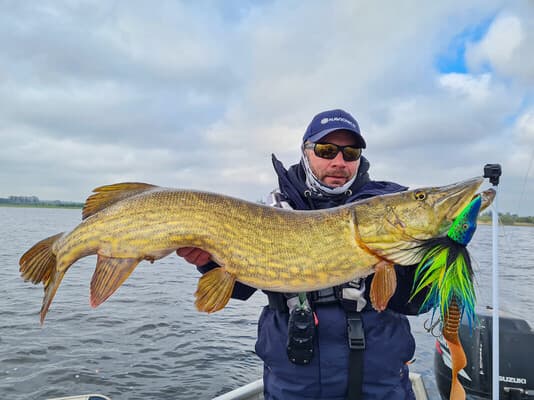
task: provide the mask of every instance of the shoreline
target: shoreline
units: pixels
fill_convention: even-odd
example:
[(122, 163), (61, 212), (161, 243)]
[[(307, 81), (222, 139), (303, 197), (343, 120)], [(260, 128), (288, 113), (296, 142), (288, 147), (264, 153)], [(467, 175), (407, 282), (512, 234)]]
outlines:
[[(499, 225), (508, 226), (519, 226), (530, 227), (534, 227), (534, 224), (525, 222), (519, 222), (505, 223), (499, 222), (498, 226)], [(485, 225), (492, 226), (492, 221), (477, 221), (477, 224), (481, 225)]]
[(65, 205), (43, 204), (18, 204), (0, 203), (0, 207), (23, 208), (46, 208), (67, 209), (82, 209), (83, 205)]
[[(82, 209), (84, 204), (78, 205), (68, 205), (46, 204), (24, 204), (4, 203), (0, 203), (0, 207), (33, 208), (43, 208), (66, 209)], [(508, 226), (534, 227), (534, 223), (523, 222), (519, 222), (505, 223), (499, 222), (499, 225)], [(477, 224), (482, 225), (492, 225), (492, 221), (477, 220)]]

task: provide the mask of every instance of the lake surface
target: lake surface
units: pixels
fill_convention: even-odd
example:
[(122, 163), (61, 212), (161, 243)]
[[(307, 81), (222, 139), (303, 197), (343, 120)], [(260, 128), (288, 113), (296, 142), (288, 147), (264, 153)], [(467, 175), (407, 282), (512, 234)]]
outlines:
[[(80, 260), (67, 273), (52, 305), (43, 328), (39, 324), (39, 313), (43, 294), (42, 285), (36, 286), (23, 282), (18, 273), (18, 258), (37, 241), (59, 232), (71, 229), (80, 222), (81, 210), (0, 207), (0, 397), (13, 400), (39, 399), (96, 392), (108, 395), (113, 399), (208, 399), (261, 377), (262, 365), (253, 352), (256, 335), (256, 322), (266, 297), (259, 292), (246, 302), (234, 300), (222, 311), (211, 315), (197, 312), (194, 306), (194, 293), (199, 275), (195, 268), (173, 255), (151, 264), (147, 262), (141, 263), (121, 288), (106, 302), (96, 309), (89, 307), (89, 284), (96, 261), (94, 255)], [(534, 299), (529, 292), (534, 285), (534, 227), (500, 227), (501, 308), (534, 322)], [(480, 226), (470, 247), (476, 268), (479, 302), (483, 306), (491, 303), (491, 226)], [(417, 343), (416, 361), (411, 370), (423, 374), (431, 398), (438, 398), (432, 370), (434, 338), (422, 328), (427, 316), (410, 318)]]

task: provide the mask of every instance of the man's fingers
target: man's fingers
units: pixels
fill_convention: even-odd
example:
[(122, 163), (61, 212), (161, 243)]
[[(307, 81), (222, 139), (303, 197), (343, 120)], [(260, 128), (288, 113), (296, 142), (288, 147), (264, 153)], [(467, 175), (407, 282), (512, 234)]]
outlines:
[(211, 254), (199, 248), (193, 247), (185, 247), (177, 250), (177, 254), (182, 257), (188, 262), (197, 266), (201, 266), (207, 264), (211, 259)]
[(177, 249), (177, 255), (181, 256), (182, 257), (187, 257), (190, 253), (196, 249), (195, 247), (185, 247)]
[(200, 250), (197, 257), (196, 258), (194, 264), (198, 266), (201, 266), (207, 264), (211, 259), (211, 254), (208, 253), (200, 249), (198, 250)]

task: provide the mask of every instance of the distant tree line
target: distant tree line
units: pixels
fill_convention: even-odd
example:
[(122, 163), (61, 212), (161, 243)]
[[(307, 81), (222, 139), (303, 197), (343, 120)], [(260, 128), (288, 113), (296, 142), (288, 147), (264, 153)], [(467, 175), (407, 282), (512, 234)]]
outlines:
[(28, 204), (39, 203), (40, 201), (38, 197), (36, 196), (10, 196), (7, 198), (0, 198), (0, 202), (3, 203), (11, 203)]
[[(509, 213), (499, 213), (498, 216), (499, 223), (507, 225), (522, 224), (534, 224), (534, 216), (518, 216), (517, 214), (513, 214)], [(478, 219), (481, 222), (487, 223), (491, 223), (492, 219), (492, 212), (488, 211), (480, 215)]]
[(41, 200), (36, 196), (10, 196), (7, 198), (0, 198), (0, 205), (16, 205), (23, 206), (46, 207), (60, 207), (79, 208), (83, 207), (83, 203), (61, 201), (59, 200)]

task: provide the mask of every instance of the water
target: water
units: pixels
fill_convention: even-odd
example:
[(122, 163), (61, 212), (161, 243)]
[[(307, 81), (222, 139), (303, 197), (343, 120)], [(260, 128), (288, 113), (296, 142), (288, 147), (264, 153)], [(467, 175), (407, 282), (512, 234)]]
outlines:
[[(172, 255), (152, 264), (143, 262), (117, 292), (105, 303), (96, 309), (89, 308), (88, 300), (89, 284), (96, 260), (94, 256), (79, 260), (67, 274), (57, 294), (43, 327), (39, 326), (39, 310), (43, 294), (42, 287), (23, 282), (18, 273), (18, 259), (31, 245), (45, 237), (74, 227), (80, 220), (80, 210), (24, 208), (0, 208), (0, 397), (15, 400), (40, 399), (86, 393), (103, 393), (114, 399), (208, 399), (261, 377), (261, 363), (253, 352), (256, 335), (256, 322), (266, 298), (259, 292), (246, 302), (233, 300), (223, 311), (210, 315), (195, 311), (193, 295), (199, 274), (193, 267)], [(527, 291), (534, 286), (534, 227), (506, 227), (501, 233), (502, 280), (501, 284), (502, 308), (534, 321), (534, 301)], [(479, 285), (479, 304), (491, 304), (491, 226), (480, 226), (470, 247), (477, 264), (477, 277)], [(438, 398), (432, 370), (434, 340), (423, 328), (424, 316), (410, 319), (418, 347), (413, 371), (422, 373), (431, 398)]]

